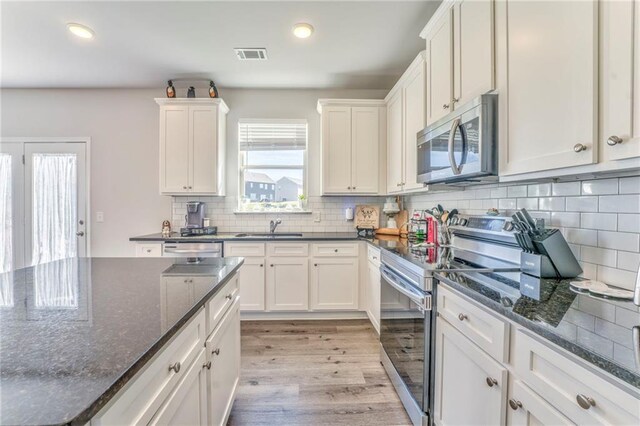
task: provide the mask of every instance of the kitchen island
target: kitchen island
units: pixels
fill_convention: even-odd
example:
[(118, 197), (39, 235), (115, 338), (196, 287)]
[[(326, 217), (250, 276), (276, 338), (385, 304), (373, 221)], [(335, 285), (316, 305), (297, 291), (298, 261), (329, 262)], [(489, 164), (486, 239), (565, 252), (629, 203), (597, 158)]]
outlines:
[[(138, 379), (150, 374), (154, 365), (178, 341), (185, 330), (197, 330), (195, 342), (200, 356), (185, 354), (181, 359), (193, 364), (204, 357), (205, 340), (224, 319), (237, 303), (237, 272), (243, 262), (242, 258), (208, 259), (197, 264), (188, 264), (183, 260), (162, 258), (82, 258), (61, 260), (0, 275), (1, 308), (0, 313), (0, 424), (85, 424), (97, 415), (101, 416), (127, 392), (129, 399)], [(175, 374), (175, 379), (169, 376), (155, 381), (159, 388), (146, 393), (172, 398), (172, 389), (181, 385), (180, 362), (173, 363), (174, 373), (163, 365), (160, 374)], [(163, 401), (147, 401), (146, 408), (165, 406)], [(239, 344), (239, 324), (230, 328), (237, 336), (231, 336)], [(154, 417), (154, 413), (140, 413), (140, 418)], [(183, 362), (182, 376), (188, 373), (188, 365)], [(107, 416), (99, 424), (110, 424)], [(236, 291), (226, 294), (232, 286)]]

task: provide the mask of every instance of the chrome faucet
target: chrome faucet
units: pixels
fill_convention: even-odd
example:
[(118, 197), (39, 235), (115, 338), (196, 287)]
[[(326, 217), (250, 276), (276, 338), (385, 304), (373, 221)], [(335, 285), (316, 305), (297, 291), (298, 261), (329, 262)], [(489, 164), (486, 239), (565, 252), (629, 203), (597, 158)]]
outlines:
[(270, 221), (270, 233), (275, 233), (275, 231), (278, 225), (282, 223), (282, 220), (279, 218), (278, 217), (275, 221), (273, 220)]

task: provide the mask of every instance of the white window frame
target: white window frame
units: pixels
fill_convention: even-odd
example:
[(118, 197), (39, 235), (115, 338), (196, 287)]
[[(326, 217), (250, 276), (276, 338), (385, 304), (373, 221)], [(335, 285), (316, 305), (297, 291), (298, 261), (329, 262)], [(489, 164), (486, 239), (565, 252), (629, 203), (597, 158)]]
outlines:
[[(238, 140), (236, 141), (238, 148), (238, 209), (235, 213), (256, 213), (254, 210), (249, 212), (241, 210), (242, 200), (245, 194), (245, 183), (243, 177), (245, 170), (263, 169), (261, 170), (269, 169), (284, 170), (288, 169), (293, 170), (302, 170), (303, 180), (303, 194), (308, 197), (308, 162), (309, 140), (309, 125), (308, 120), (304, 119), (239, 119), (237, 124), (238, 132)], [(303, 152), (303, 162), (302, 166), (289, 166), (283, 165), (279, 166), (263, 165), (256, 165), (246, 166), (245, 152), (240, 149), (239, 131), (240, 125), (248, 123), (272, 123), (295, 124), (305, 124), (307, 128), (306, 146)], [(269, 212), (292, 213), (300, 213), (300, 211), (276, 210), (272, 210)], [(274, 183), (272, 189), (276, 190), (276, 183)], [(269, 184), (265, 184), (268, 190)]]

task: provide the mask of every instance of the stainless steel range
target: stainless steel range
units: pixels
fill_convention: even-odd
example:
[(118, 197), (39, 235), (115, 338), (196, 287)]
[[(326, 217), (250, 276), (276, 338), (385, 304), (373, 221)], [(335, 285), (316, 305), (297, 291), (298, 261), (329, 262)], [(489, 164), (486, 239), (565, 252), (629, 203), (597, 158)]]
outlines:
[(435, 299), (434, 273), (454, 271), (477, 280), (500, 294), (521, 293), (514, 284), (520, 280), (520, 255), (522, 251), (515, 238), (511, 218), (484, 216), (460, 217), (453, 227), (452, 247), (439, 247), (416, 245), (387, 244), (381, 252), (381, 360), (399, 395), (414, 425), (427, 425), (433, 404), (434, 355)]

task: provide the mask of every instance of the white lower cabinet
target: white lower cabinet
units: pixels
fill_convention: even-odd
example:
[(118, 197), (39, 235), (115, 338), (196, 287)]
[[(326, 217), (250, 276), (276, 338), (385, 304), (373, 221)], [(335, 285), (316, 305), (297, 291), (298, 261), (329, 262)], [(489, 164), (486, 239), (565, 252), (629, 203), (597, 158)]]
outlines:
[(266, 306), (268, 311), (293, 311), (308, 310), (309, 305), (308, 300), (309, 283), (308, 274), (308, 257), (273, 257), (267, 259), (268, 263), (266, 274)]
[(507, 424), (521, 426), (554, 425), (569, 425), (574, 424), (564, 416), (550, 404), (526, 386), (525, 384), (518, 380), (514, 380), (513, 384), (510, 388), (509, 393), (509, 408), (507, 416)]
[(434, 422), (439, 425), (504, 425), (505, 421), (508, 370), (484, 352), (444, 320), (438, 318), (437, 324), (435, 393)]
[(310, 308), (314, 310), (353, 310), (358, 309), (358, 257), (348, 258), (326, 257), (328, 258), (316, 258), (312, 259), (310, 287)]
[(202, 349), (194, 362), (185, 374), (181, 381), (156, 414), (149, 424), (154, 425), (208, 425), (207, 416), (207, 397), (204, 364), (206, 358), (204, 349)]
[(207, 372), (206, 385), (208, 392), (208, 413), (209, 425), (225, 425), (230, 413), (239, 381), (240, 371), (240, 305), (236, 302), (228, 312), (220, 325), (206, 342), (207, 361), (204, 365)]
[(265, 258), (246, 258), (239, 274), (239, 284), (241, 297), (240, 302), (240, 309), (243, 311), (263, 311), (265, 308)]
[(375, 329), (379, 332), (380, 330), (380, 284), (381, 276), (379, 266), (370, 260), (368, 263), (368, 284), (366, 292), (367, 298), (367, 313)]

